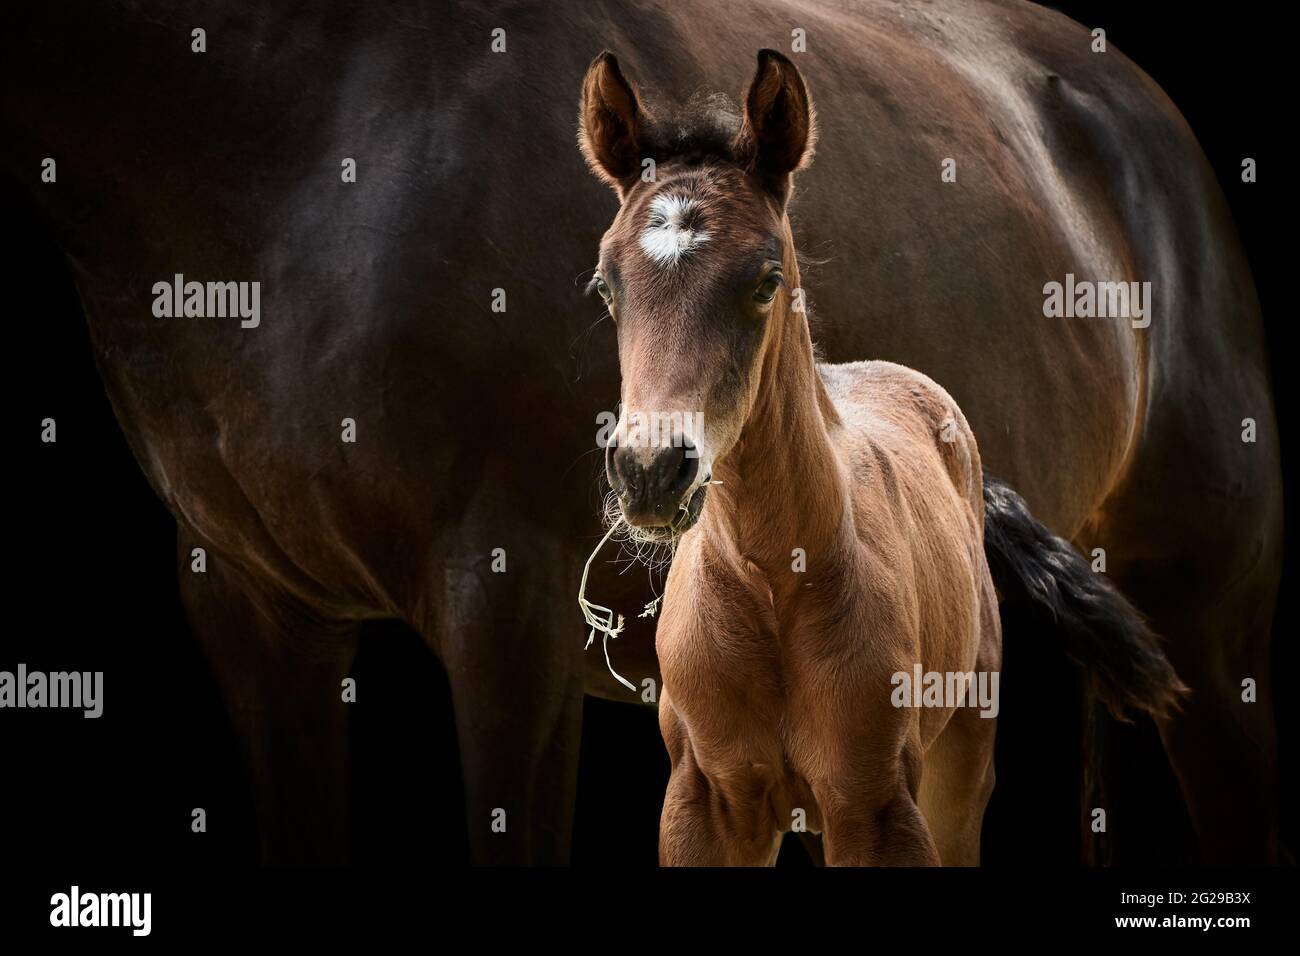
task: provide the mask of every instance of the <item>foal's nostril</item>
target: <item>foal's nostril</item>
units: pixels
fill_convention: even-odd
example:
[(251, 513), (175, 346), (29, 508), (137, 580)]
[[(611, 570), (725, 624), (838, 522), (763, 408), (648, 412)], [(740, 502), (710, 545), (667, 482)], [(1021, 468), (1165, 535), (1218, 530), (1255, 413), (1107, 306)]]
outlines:
[(624, 499), (639, 497), (640, 483), (639, 479), (641, 469), (632, 451), (618, 446), (612, 438), (606, 452), (606, 465), (607, 477), (611, 486), (619, 498)]
[(651, 469), (651, 504), (656, 514), (665, 518), (671, 518), (681, 503), (683, 497), (694, 481), (699, 469), (698, 455), (693, 454), (694, 446), (684, 439), (662, 450), (655, 459)]
[(673, 485), (674, 490), (680, 488), (680, 492), (684, 493), (694, 481), (699, 469), (699, 458), (695, 451), (695, 447), (688, 438), (684, 438), (678, 451), (682, 455), (676, 478)]

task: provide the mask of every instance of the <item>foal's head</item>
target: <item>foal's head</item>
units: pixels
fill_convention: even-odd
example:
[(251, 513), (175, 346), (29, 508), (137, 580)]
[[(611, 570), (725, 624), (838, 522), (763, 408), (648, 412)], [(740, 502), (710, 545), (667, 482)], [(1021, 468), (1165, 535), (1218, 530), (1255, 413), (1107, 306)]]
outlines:
[(582, 95), (580, 144), (592, 170), (617, 191), (622, 207), (601, 241), (598, 265), (589, 288), (603, 298), (617, 327), (622, 384), (620, 425), (606, 452), (606, 471), (625, 518), (640, 539), (666, 544), (699, 518), (714, 466), (736, 443), (753, 407), (763, 363), (789, 314), (798, 273), (786, 209), (792, 173), (810, 160), (815, 136), (812, 105), (798, 69), (780, 53), (764, 49), (738, 115), (717, 96), (694, 108), (695, 114), (656, 118), (640, 99), (611, 54), (603, 53), (589, 67)]

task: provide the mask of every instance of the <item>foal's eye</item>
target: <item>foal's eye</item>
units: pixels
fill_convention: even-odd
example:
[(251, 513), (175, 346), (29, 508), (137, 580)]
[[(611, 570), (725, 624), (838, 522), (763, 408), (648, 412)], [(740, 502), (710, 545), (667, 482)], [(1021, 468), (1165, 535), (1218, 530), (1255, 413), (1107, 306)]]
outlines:
[(782, 283), (782, 276), (778, 273), (772, 273), (761, 283), (753, 293), (753, 297), (755, 301), (766, 304), (772, 302), (775, 297), (777, 289)]
[(596, 277), (594, 285), (597, 292), (607, 303), (613, 294), (604, 279), (600, 277)]

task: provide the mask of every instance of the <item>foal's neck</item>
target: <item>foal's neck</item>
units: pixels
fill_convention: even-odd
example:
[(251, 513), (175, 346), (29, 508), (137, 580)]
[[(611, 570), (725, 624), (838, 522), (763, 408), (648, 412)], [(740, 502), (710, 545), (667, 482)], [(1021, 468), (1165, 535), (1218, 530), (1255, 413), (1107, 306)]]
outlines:
[[(781, 326), (765, 358), (755, 403), (736, 446), (715, 469), (714, 477), (723, 483), (713, 488), (716, 497), (705, 510), (705, 531), (725, 550), (763, 570), (775, 596), (798, 587), (805, 577), (792, 572), (795, 548), (802, 548), (810, 571), (818, 563), (826, 570), (841, 546), (851, 506), (846, 475), (829, 434), (841, 421), (817, 371), (806, 314), (789, 310), (780, 318)], [(797, 286), (797, 271), (790, 269), (791, 285)]]

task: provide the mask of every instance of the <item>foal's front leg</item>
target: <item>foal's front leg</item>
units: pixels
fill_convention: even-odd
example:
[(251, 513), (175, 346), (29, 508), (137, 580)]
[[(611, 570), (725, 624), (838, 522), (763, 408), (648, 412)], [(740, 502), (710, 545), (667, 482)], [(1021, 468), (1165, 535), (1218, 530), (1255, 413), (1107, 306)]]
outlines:
[(916, 801), (915, 788), (909, 784), (904, 769), (910, 758), (905, 754), (893, 772), (848, 773), (835, 780), (813, 785), (814, 793), (822, 812), (825, 858), (827, 866), (940, 866), (941, 862), (935, 841)]
[(673, 765), (661, 817), (659, 844), (659, 858), (661, 866), (773, 866), (779, 852), (782, 835), (767, 814), (767, 807), (733, 794), (728, 798), (716, 790), (698, 765), (690, 740), (664, 692), (660, 701), (660, 726)]
[(661, 817), (659, 852), (660, 866), (769, 866), (774, 864), (780, 848), (781, 835), (775, 828), (763, 826), (756, 832), (751, 820), (755, 816), (748, 807), (730, 805), (711, 790), (708, 781), (692, 760), (673, 767)]

